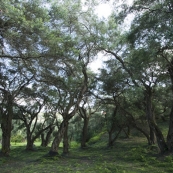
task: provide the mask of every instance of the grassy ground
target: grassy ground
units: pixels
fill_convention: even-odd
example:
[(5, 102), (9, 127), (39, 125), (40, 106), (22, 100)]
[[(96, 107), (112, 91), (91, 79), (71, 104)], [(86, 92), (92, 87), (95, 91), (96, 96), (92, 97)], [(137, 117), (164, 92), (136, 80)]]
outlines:
[(94, 143), (84, 150), (81, 149), (76, 145), (70, 148), (70, 154), (67, 156), (46, 157), (45, 154), (49, 152), (49, 147), (45, 148), (39, 147), (39, 143), (36, 143), (36, 150), (31, 152), (25, 151), (24, 144), (18, 144), (16, 145), (12, 144), (11, 156), (6, 158), (0, 158), (0, 172), (3, 173), (148, 173), (159, 173), (163, 172), (168, 173), (173, 173), (173, 156), (171, 155), (163, 157), (158, 155), (157, 147), (148, 147), (144, 138), (138, 137), (134, 137), (129, 139), (124, 139), (118, 140), (113, 148), (107, 148), (105, 143), (102, 139), (100, 142)]

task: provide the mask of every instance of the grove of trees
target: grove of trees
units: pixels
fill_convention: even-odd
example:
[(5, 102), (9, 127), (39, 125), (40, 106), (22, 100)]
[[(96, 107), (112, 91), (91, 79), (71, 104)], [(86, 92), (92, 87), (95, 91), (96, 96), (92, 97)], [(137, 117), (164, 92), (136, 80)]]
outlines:
[[(41, 145), (45, 147), (51, 142), (49, 155), (55, 155), (59, 153), (59, 145), (63, 141), (63, 154), (68, 154), (71, 139), (81, 143), (81, 148), (85, 148), (92, 135), (104, 131), (108, 134), (107, 146), (112, 146), (122, 131), (129, 138), (132, 129), (139, 131), (146, 139), (148, 145), (157, 144), (161, 153), (173, 151), (173, 38), (173, 2), (169, 0), (160, 0), (150, 1), (134, 0), (131, 5), (125, 1), (121, 4), (114, 0), (112, 15), (107, 18), (99, 18), (95, 12), (97, 6), (105, 1), (89, 0), (85, 1), (79, 0), (65, 0), (61, 1), (41, 0), (7, 0), (0, 3), (0, 119), (2, 136), (0, 136), (2, 144), (1, 155), (7, 157), (10, 153), (10, 142), (13, 136), (23, 132), (27, 141), (26, 150), (34, 150), (34, 143), (38, 138), (42, 141)], [(96, 73), (89, 67), (99, 54), (107, 58), (102, 67)], [(164, 135), (162, 130), (158, 124), (161, 120), (169, 122), (167, 136)], [(131, 18), (127, 28), (125, 27), (129, 18)]]

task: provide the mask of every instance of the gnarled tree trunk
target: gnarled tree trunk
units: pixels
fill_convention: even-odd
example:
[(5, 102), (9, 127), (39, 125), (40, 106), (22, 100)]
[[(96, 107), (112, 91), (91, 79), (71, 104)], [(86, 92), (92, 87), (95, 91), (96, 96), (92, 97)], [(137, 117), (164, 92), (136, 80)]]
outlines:
[(61, 142), (65, 132), (67, 123), (68, 123), (68, 120), (63, 120), (60, 126), (57, 134), (52, 143), (51, 148), (49, 152), (49, 155), (55, 156), (53, 155), (58, 155), (58, 153), (60, 142)]
[(155, 120), (152, 110), (152, 89), (151, 87), (146, 85), (145, 87), (146, 87), (145, 95), (146, 99), (146, 114), (148, 122), (150, 132), (150, 136), (149, 140), (150, 139), (149, 143), (150, 145), (155, 144), (155, 134), (154, 130), (153, 123), (150, 122), (155, 122)]
[(109, 147), (113, 146), (112, 135), (112, 131), (109, 131), (108, 134), (109, 135), (108, 144)]
[(167, 136), (167, 141), (168, 149), (171, 153), (173, 150), (173, 104), (172, 107), (169, 117), (169, 128)]
[(69, 147), (68, 134), (68, 122), (66, 122), (64, 134), (63, 139), (63, 155), (67, 155), (69, 152)]
[(154, 144), (155, 142), (155, 138), (156, 136), (158, 146), (160, 150), (161, 153), (164, 153), (167, 149), (167, 145), (164, 138), (162, 133), (155, 121), (155, 118), (152, 111), (152, 88), (148, 87), (146, 93), (146, 103), (147, 115), (150, 131), (150, 144)]
[(157, 125), (157, 124), (153, 122), (153, 125), (152, 126), (154, 127), (155, 135), (156, 133), (157, 143), (161, 153), (165, 153), (163, 152), (167, 151), (168, 147), (167, 149), (167, 145), (165, 141), (165, 140), (161, 131)]
[(13, 103), (12, 96), (7, 94), (7, 102), (5, 114), (3, 111), (2, 114), (1, 128), (2, 130), (2, 143), (1, 154), (4, 156), (9, 156), (10, 150), (10, 141), (11, 135), (12, 125), (13, 109)]
[(47, 147), (49, 143), (51, 135), (54, 129), (54, 127), (50, 126), (49, 130), (48, 130), (47, 134), (42, 133), (41, 136), (42, 143), (41, 144), (42, 147)]
[(30, 151), (34, 150), (34, 140), (32, 140), (32, 133), (31, 135), (30, 131), (26, 130), (28, 131), (27, 134), (27, 141), (26, 150)]
[(114, 143), (123, 129), (123, 127), (119, 127), (119, 129), (117, 133), (114, 137), (113, 139), (112, 136), (112, 135), (114, 131), (109, 131), (109, 141), (108, 145), (109, 147), (113, 146)]
[(3, 115), (1, 126), (2, 132), (2, 143), (1, 154), (4, 156), (9, 156), (10, 150), (10, 140), (11, 136), (12, 124), (12, 119), (11, 115), (6, 114), (8, 115), (5, 116)]
[(84, 117), (84, 122), (82, 132), (82, 137), (81, 144), (81, 148), (85, 148), (86, 147), (86, 143), (88, 134), (88, 130), (89, 118), (88, 117)]
[(29, 139), (30, 140), (27, 140), (26, 150), (31, 151), (35, 150), (34, 149), (34, 141)]
[[(173, 150), (173, 105), (172, 103), (172, 107), (169, 117), (169, 128), (167, 136), (167, 141), (168, 149), (171, 153)], [(168, 69), (171, 80), (172, 88), (172, 94), (173, 92), (173, 58), (170, 64)]]

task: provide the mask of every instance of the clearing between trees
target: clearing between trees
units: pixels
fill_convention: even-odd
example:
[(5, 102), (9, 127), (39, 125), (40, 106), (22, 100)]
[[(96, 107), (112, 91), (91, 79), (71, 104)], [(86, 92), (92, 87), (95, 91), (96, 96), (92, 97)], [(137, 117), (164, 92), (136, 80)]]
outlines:
[(3, 173), (50, 173), (98, 173), (138, 173), (142, 172), (145, 173), (150, 172), (154, 173), (163, 172), (167, 173), (173, 171), (173, 155), (162, 155), (158, 154), (158, 149), (156, 145), (148, 146), (145, 138), (141, 137), (134, 137), (118, 139), (115, 143), (113, 147), (107, 147), (106, 145), (105, 134), (99, 139), (92, 143), (85, 149), (80, 148), (79, 144), (72, 142), (70, 146), (70, 152), (67, 156), (60, 155), (63, 151), (61, 146), (59, 156), (51, 157), (44, 153), (49, 153), (50, 147), (41, 147), (39, 142), (35, 143), (35, 151), (25, 151), (25, 143), (17, 143), (16, 146), (13, 142), (11, 148), (11, 157), (0, 157), (0, 172)]

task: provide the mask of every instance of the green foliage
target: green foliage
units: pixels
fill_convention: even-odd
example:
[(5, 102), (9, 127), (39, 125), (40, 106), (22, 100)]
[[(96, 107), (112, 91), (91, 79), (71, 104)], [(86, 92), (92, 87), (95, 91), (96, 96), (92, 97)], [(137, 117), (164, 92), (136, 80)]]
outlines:
[(11, 136), (11, 142), (18, 143), (20, 143), (24, 141), (24, 136), (20, 134), (17, 133)]
[(90, 139), (88, 143), (90, 145), (94, 144), (98, 142), (100, 141), (98, 140), (100, 140), (102, 136), (105, 132), (101, 132), (99, 133)]
[[(1, 2), (0, 17), (1, 42), (0, 49), (0, 64), (1, 68), (0, 79), (0, 90), (1, 112), (9, 112), (5, 109), (4, 105), (8, 106), (6, 98), (10, 95), (16, 97), (11, 99), (13, 105), (27, 108), (22, 117), (18, 114), (23, 121), (34, 127), (34, 122), (40, 116), (37, 116), (43, 107), (47, 109), (44, 117), (45, 122), (36, 124), (36, 130), (32, 133), (33, 135), (47, 125), (54, 123), (58, 111), (65, 118), (69, 119), (76, 113), (81, 101), (84, 97), (92, 92), (98, 94), (102, 101), (102, 107), (106, 112), (106, 116), (97, 113), (90, 119), (89, 128), (88, 143), (92, 146), (101, 146), (106, 143), (107, 138), (102, 139), (106, 130), (123, 125), (137, 125), (141, 127), (149, 127), (146, 124), (146, 95), (143, 95), (149, 87), (153, 91), (152, 106), (152, 111), (156, 114), (155, 117), (160, 120), (160, 115), (169, 114), (171, 107), (170, 85), (171, 83), (167, 76), (167, 64), (171, 63), (173, 40), (172, 33), (173, 29), (172, 4), (171, 0), (159, 1), (150, 1), (134, 0), (134, 4), (130, 7), (123, 5), (122, 13), (118, 16), (111, 15), (107, 20), (100, 20), (94, 13), (93, 1), (86, 1), (86, 8), (88, 10), (83, 11), (82, 2), (78, 0), (74, 1), (70, 0), (61, 1), (57, 2), (40, 0), (36, 1), (7, 0)], [(105, 151), (102, 154), (98, 153), (100, 157), (93, 161), (92, 158), (84, 161), (89, 165), (92, 161), (92, 169), (97, 172), (126, 172), (130, 166), (125, 170), (121, 164), (115, 166), (108, 158)], [(126, 150), (126, 155), (121, 151), (125, 156), (125, 162), (132, 160), (138, 164), (144, 164), (146, 168), (150, 166), (147, 147), (143, 146), (137, 147)], [(100, 51), (106, 52), (109, 59), (105, 63), (104, 69), (100, 69), (100, 74), (95, 74), (88, 70), (88, 65)], [(71, 121), (69, 131), (75, 141), (71, 142), (71, 147), (76, 148), (81, 137), (82, 121), (78, 120), (74, 125)], [(135, 16), (128, 34), (124, 33), (122, 28), (118, 24), (118, 18), (123, 21), (123, 17), (135, 11)], [(83, 168), (76, 164), (76, 168), (70, 166), (63, 170), (64, 165), (58, 169), (58, 166), (52, 170), (83, 172)], [(23, 139), (22, 135), (16, 134), (12, 132), (11, 142), (21, 142)], [(168, 156), (163, 164), (159, 162), (161, 167), (172, 163), (172, 158)], [(38, 171), (31, 163), (28, 167), (23, 168), (20, 172), (27, 172), (30, 165), (32, 172)], [(43, 163), (49, 162), (50, 164), (55, 162), (43, 159), (39, 166), (44, 167)], [(19, 127), (23, 127), (23, 124), (18, 125), (13, 122), (16, 132)], [(165, 137), (167, 132), (167, 127), (162, 128)], [(107, 160), (101, 165), (93, 162)], [(118, 107), (117, 114), (113, 114), (114, 107)], [(144, 167), (136, 171), (146, 171)], [(113, 154), (111, 156), (113, 160), (117, 161)], [(70, 165), (74, 165), (74, 159), (71, 163), (68, 159)], [(86, 171), (91, 172), (90, 168), (86, 167)], [(49, 5), (44, 6), (43, 3), (49, 3)], [(66, 115), (70, 112), (70, 116)]]
[(141, 147), (137, 148), (133, 148), (127, 153), (129, 154), (131, 159), (143, 162), (146, 162), (146, 156), (147, 152), (145, 148), (139, 148)]
[[(68, 157), (59, 156), (51, 157), (44, 154), (48, 153), (50, 148), (40, 147), (40, 143), (36, 143), (37, 147), (34, 152), (25, 152), (24, 149), (25, 148), (23, 143), (20, 143), (20, 145), (12, 145), (11, 157), (0, 158), (0, 171), (3, 172), (15, 172), (13, 173), (24, 172), (28, 173), (35, 172), (39, 173), (48, 172), (56, 172), (58, 171), (70, 173), (71, 172), (76, 172), (83, 173), (81, 172), (91, 173), (89, 172), (98, 173), (139, 173), (137, 172), (149, 173), (151, 172), (156, 173), (161, 172), (166, 173), (172, 171), (172, 166), (173, 160), (172, 155), (164, 156), (159, 156), (156, 152), (148, 150), (146, 145), (143, 144), (145, 140), (142, 138), (133, 138), (126, 140), (120, 140), (116, 142), (115, 147), (111, 148), (106, 148), (105, 145), (101, 144), (101, 139), (97, 142), (100, 147), (99, 148), (94, 146), (88, 148), (84, 150), (82, 150), (75, 146), (70, 148), (70, 152)], [(62, 150), (59, 151), (62, 152)]]
[(75, 141), (71, 141), (70, 144), (70, 148), (78, 148), (80, 145), (81, 144)]
[(167, 156), (163, 159), (167, 162), (173, 164), (173, 156), (171, 154), (170, 156)]

